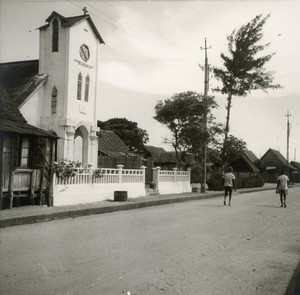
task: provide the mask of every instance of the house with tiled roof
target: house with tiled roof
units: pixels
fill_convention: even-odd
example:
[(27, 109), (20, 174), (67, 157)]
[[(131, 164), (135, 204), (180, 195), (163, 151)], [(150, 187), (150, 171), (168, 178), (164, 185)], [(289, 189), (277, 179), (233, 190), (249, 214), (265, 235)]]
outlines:
[(40, 34), (39, 41), (39, 60), (14, 61), (0, 64), (0, 82), (6, 94), (23, 116), (27, 123), (43, 130), (55, 133), (59, 138), (57, 145), (57, 160), (67, 159), (81, 162), (85, 166), (92, 163), (95, 168), (97, 166), (98, 144), (96, 132), (98, 131), (96, 113), (99, 96), (97, 85), (98, 81), (100, 45), (105, 43), (87, 11), (82, 15), (67, 17), (53, 11), (45, 21), (46, 23), (38, 28)]
[(98, 167), (115, 168), (119, 165), (123, 165), (124, 169), (138, 169), (143, 165), (141, 156), (133, 153), (120, 138), (114, 131), (102, 130), (102, 128), (98, 134)]
[(289, 174), (293, 173), (296, 169), (294, 166), (289, 163), (288, 162), (284, 156), (278, 151), (270, 148), (261, 158), (260, 161), (260, 165), (261, 173), (264, 178), (266, 182), (276, 183), (281, 170), (284, 170)]

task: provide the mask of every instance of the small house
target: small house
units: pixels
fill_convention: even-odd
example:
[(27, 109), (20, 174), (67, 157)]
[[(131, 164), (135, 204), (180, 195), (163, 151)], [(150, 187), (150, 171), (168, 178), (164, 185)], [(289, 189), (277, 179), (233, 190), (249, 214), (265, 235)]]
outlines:
[(255, 163), (259, 160), (258, 159), (255, 154), (251, 151), (249, 150), (245, 150), (238, 158), (238, 159), (230, 164), (233, 168), (233, 170), (239, 175), (237, 176), (248, 175), (254, 175), (258, 173), (259, 173), (259, 169), (256, 165)]
[(289, 175), (293, 173), (293, 171), (296, 171), (296, 168), (290, 164), (280, 152), (270, 148), (261, 158), (260, 161), (261, 174), (265, 180), (265, 182), (274, 183), (276, 183), (281, 170), (285, 170)]
[(0, 83), (0, 209), (9, 208), (23, 204), (43, 204), (52, 205), (53, 175), (53, 161), (55, 157), (56, 148), (56, 135), (38, 128), (27, 123), (27, 122), (4, 90)]

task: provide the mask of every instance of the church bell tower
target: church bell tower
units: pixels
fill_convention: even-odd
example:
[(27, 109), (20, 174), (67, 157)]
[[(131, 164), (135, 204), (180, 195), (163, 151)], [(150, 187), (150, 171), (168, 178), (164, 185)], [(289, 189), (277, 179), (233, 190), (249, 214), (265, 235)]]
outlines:
[(59, 136), (57, 151), (59, 160), (67, 159), (81, 162), (83, 166), (90, 164), (97, 168), (98, 143), (96, 134), (97, 128), (97, 120), (96, 115), (98, 92), (98, 74), (100, 50), (100, 45), (105, 44), (91, 18), (84, 8), (84, 14), (79, 16), (65, 17), (54, 11), (46, 20), (46, 24), (39, 28), (40, 32), (40, 43), (39, 74), (47, 75), (47, 81), (44, 86), (42, 101), (41, 128), (54, 131)]

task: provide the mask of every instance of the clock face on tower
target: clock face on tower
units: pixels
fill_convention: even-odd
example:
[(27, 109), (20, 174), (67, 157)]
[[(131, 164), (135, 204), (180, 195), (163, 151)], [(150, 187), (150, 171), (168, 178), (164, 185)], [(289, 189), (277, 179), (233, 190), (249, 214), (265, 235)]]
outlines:
[(90, 54), (88, 46), (84, 45), (82, 45), (79, 50), (80, 56), (85, 63), (89, 58), (90, 56)]

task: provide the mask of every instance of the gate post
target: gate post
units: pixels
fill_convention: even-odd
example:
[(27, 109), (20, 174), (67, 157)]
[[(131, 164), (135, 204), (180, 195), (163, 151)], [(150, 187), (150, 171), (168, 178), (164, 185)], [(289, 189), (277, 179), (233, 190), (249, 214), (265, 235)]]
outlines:
[(146, 174), (145, 176), (146, 172), (146, 168), (148, 167), (144, 166), (141, 166), (143, 178), (143, 184), (145, 184), (145, 178)]
[(176, 184), (177, 180), (177, 172), (178, 168), (173, 168), (174, 174), (174, 181)]
[(159, 176), (161, 167), (157, 166), (157, 167), (152, 169), (153, 171), (153, 182), (155, 185), (157, 190), (158, 188), (159, 190)]
[(122, 183), (122, 170), (124, 166), (122, 165), (117, 165), (118, 171), (118, 182), (121, 183)]

